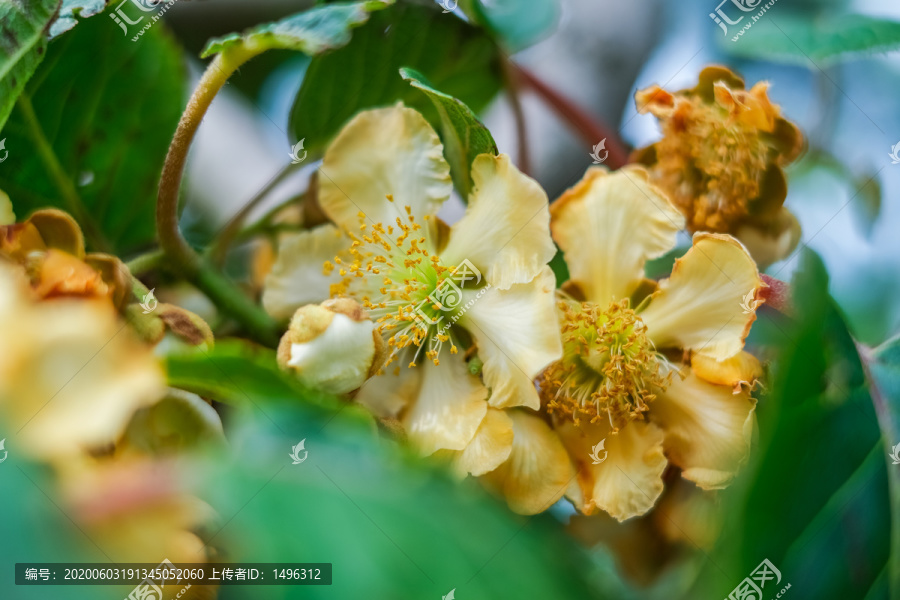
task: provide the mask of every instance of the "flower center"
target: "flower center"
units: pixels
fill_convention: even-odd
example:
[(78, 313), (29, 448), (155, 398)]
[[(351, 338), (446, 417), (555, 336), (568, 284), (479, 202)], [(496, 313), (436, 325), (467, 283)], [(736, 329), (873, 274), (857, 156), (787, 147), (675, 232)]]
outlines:
[(373, 319), (392, 351), (385, 365), (390, 364), (407, 348), (413, 352), (409, 367), (414, 367), (422, 351), (437, 366), (440, 352), (445, 342), (449, 342), (451, 354), (459, 351), (451, 338), (451, 327), (457, 316), (454, 307), (459, 304), (458, 289), (447, 283), (455, 270), (442, 264), (438, 255), (428, 250), (426, 237), (420, 233), (422, 229), (407, 205), (405, 221), (397, 216), (396, 226), (380, 223), (368, 224), (364, 213), (359, 213), (359, 234), (351, 234), (350, 261), (335, 256), (335, 262), (326, 261), (323, 272), (328, 276), (336, 267), (343, 279), (331, 287), (331, 297), (346, 295), (358, 298)]
[(583, 417), (593, 423), (607, 417), (615, 432), (628, 421), (641, 418), (658, 392), (666, 388), (671, 376), (666, 359), (655, 351), (655, 347), (646, 334), (646, 327), (626, 300), (611, 303), (604, 311), (597, 304), (560, 301), (559, 307), (563, 313), (562, 333), (564, 357), (545, 371), (541, 387), (541, 395), (550, 413), (568, 417), (577, 425)]

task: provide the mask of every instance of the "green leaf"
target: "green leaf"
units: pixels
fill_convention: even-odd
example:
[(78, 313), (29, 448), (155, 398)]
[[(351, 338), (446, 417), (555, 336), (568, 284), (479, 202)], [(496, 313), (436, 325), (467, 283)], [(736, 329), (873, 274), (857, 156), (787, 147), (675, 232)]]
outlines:
[(310, 390), (278, 368), (275, 351), (240, 339), (217, 340), (214, 349), (207, 351), (199, 347), (191, 352), (167, 357), (167, 367), (169, 386), (193, 392), (203, 397), (245, 408), (260, 408), (260, 404), (295, 404), (303, 400), (331, 410), (343, 407), (343, 402), (330, 395)]
[(232, 34), (211, 40), (201, 54), (203, 58), (220, 52), (238, 44), (246, 44), (262, 50), (277, 49), (285, 49), (303, 52), (310, 55), (314, 55), (346, 45), (351, 40), (351, 29), (366, 22), (371, 12), (385, 8), (392, 4), (394, 0), (369, 0), (361, 2), (335, 3), (319, 6), (275, 22), (253, 28), (242, 34)]
[(794, 64), (808, 65), (810, 59), (820, 66), (848, 59), (854, 55), (886, 52), (900, 48), (900, 22), (859, 15), (838, 15), (830, 14), (812, 19), (807, 15), (786, 13), (777, 15), (772, 11), (762, 17), (736, 41), (732, 41), (735, 33), (749, 21), (731, 27), (727, 36), (719, 39), (720, 45), (733, 54), (754, 58)]
[[(410, 455), (398, 444), (378, 439), (373, 427), (365, 422), (327, 414), (306, 404), (269, 411), (268, 417), (242, 422), (231, 437), (234, 454), (202, 470), (201, 496), (214, 507), (221, 520), (206, 536), (232, 560), (333, 562), (332, 586), (273, 586), (266, 589), (267, 600), (354, 598), (440, 598), (454, 589), (457, 599), (494, 600), (501, 598), (603, 598), (591, 592), (586, 582), (590, 572), (583, 553), (550, 515), (523, 518), (510, 512), (506, 505), (490, 497), (472, 480), (457, 482)], [(303, 462), (295, 465), (288, 454), (302, 440), (307, 454)]]
[(26, 3), (9, 0), (0, 0), (0, 130), (2, 130), (18, 97), (44, 57), (47, 45), (46, 34), (58, 4), (58, 0), (36, 0)]
[(551, 33), (559, 21), (561, 9), (559, 0), (472, 0), (464, 3), (467, 14), (471, 15), (475, 20), (496, 35), (510, 52), (516, 52), (534, 44)]
[(107, 0), (63, 0), (58, 17), (51, 27), (49, 33), (52, 38), (72, 29), (77, 24), (79, 20), (99, 14), (103, 12), (107, 4)]
[(776, 342), (780, 351), (774, 364), (770, 393), (760, 398), (757, 408), (759, 441), (739, 481), (723, 494), (729, 524), (711, 555), (714, 560), (699, 577), (696, 589), (686, 597), (725, 597), (766, 557), (782, 572), (781, 585), (764, 588), (764, 597), (772, 597), (788, 583), (804, 597), (819, 598), (863, 597), (872, 588), (890, 555), (889, 539), (885, 532), (892, 520), (879, 426), (855, 343), (834, 300), (829, 296), (827, 274), (819, 257), (807, 250), (791, 287), (798, 316), (794, 322), (772, 311), (761, 311), (759, 325), (768, 326), (768, 337)]
[[(153, 242), (155, 235), (155, 202), (161, 167), (185, 102), (185, 71), (179, 48), (159, 22), (136, 42), (124, 36), (119, 28), (105, 19), (90, 19), (49, 45), (48, 58), (24, 91), (32, 103), (40, 130), (91, 217), (116, 254), (133, 252)], [(31, 124), (21, 109), (14, 110), (4, 132), (9, 157), (0, 170), (0, 188), (9, 194), (20, 220), (37, 208), (51, 206), (66, 208), (62, 198), (38, 152)]]
[(306, 139), (305, 147), (312, 153), (320, 152), (345, 123), (359, 111), (401, 101), (423, 113), (430, 122), (435, 123), (440, 120), (432, 103), (426, 96), (410, 87), (398, 74), (400, 67), (408, 67), (419, 72), (446, 95), (457, 98), (478, 114), (500, 89), (499, 53), (495, 43), (481, 30), (451, 15), (442, 14), (437, 5), (423, 6), (400, 1), (393, 7), (373, 14), (367, 23), (356, 30), (350, 43), (342, 48), (313, 58), (291, 112), (291, 129), (296, 139)]
[(498, 154), (497, 146), (490, 132), (478, 119), (469, 107), (459, 100), (433, 88), (422, 75), (413, 69), (401, 68), (400, 73), (404, 80), (427, 95), (435, 107), (440, 118), (444, 154), (450, 166), (455, 183), (464, 198), (468, 197), (472, 184), (470, 173), (472, 163), (477, 155), (484, 153)]

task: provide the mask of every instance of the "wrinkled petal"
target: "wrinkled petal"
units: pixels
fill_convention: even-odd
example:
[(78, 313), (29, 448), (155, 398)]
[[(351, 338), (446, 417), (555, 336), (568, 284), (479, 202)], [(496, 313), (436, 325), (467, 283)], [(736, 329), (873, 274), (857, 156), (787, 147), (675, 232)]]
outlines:
[(458, 453), (453, 462), (454, 469), (461, 477), (468, 473), (474, 476), (481, 476), (495, 469), (508, 459), (512, 450), (514, 437), (513, 422), (504, 410), (489, 408), (473, 439), (464, 450)]
[[(652, 508), (663, 491), (662, 474), (668, 464), (663, 452), (663, 431), (651, 423), (634, 421), (627, 424), (615, 435), (611, 434), (608, 424), (582, 425), (577, 427), (569, 422), (559, 425), (557, 429), (578, 471), (577, 481), (571, 486), (567, 494), (581, 512), (591, 515), (597, 507), (620, 521), (644, 514)], [(605, 439), (606, 458), (596, 465), (591, 457), (592, 447)]]
[(547, 196), (538, 183), (523, 174), (514, 166), (506, 155), (494, 156), (482, 153), (474, 161), (471, 170), (474, 186), (465, 215), (452, 229), (448, 246), (442, 253), (442, 258), (446, 264), (457, 264), (466, 258), (485, 273), (486, 279), (491, 285), (500, 289), (507, 289), (513, 284), (530, 282), (554, 256), (556, 250), (548, 230), (549, 217)]
[(665, 448), (671, 461), (683, 469), (683, 476), (705, 489), (715, 489), (727, 486), (748, 458), (755, 424), (755, 400), (746, 391), (734, 395), (730, 387), (709, 384), (691, 373), (683, 381), (676, 377), (670, 387), (658, 395), (651, 408), (651, 419), (666, 431)]
[(326, 261), (334, 261), (335, 256), (347, 251), (350, 246), (350, 240), (331, 224), (288, 235), (281, 240), (276, 261), (271, 271), (266, 278), (262, 298), (264, 309), (273, 316), (280, 319), (289, 317), (302, 305), (322, 302), (330, 297), (330, 286), (340, 281), (339, 275), (326, 276), (323, 271), (323, 266)]
[(660, 283), (658, 291), (653, 294), (649, 306), (639, 314), (647, 327), (650, 338), (659, 347), (676, 347), (688, 349), (722, 360), (740, 352), (752, 324), (756, 318), (755, 309), (759, 301), (758, 292), (765, 286), (751, 257), (738, 241), (728, 235), (699, 233), (694, 235), (692, 248), (675, 263), (671, 276)]
[(489, 287), (476, 291), (463, 292), (463, 301), (471, 305), (459, 321), (474, 337), (478, 347), (478, 356), (484, 362), (483, 373), (485, 384), (491, 388), (490, 405), (497, 408), (520, 406), (538, 409), (541, 404), (532, 380), (545, 368), (563, 355), (554, 298), (555, 278), (550, 268), (546, 266), (532, 282), (513, 285), (508, 291)]
[(429, 239), (433, 239), (434, 215), (452, 191), (452, 182), (439, 137), (418, 111), (398, 105), (361, 112), (343, 128), (326, 152), (320, 171), (319, 203), (332, 221), (351, 232), (359, 231), (360, 219), (357, 213), (364, 212), (366, 224), (382, 223), (385, 227), (395, 224), (397, 217), (408, 223), (405, 207), (409, 207), (417, 222), (427, 230)]
[(486, 413), (488, 391), (477, 377), (470, 374), (462, 356), (450, 354), (437, 365), (426, 363), (416, 368), (423, 369), (422, 384), (413, 405), (403, 419), (403, 424), (412, 443), (426, 456), (442, 449), (463, 450), (473, 438)]
[(677, 232), (684, 227), (684, 218), (663, 193), (647, 181), (646, 171), (637, 167), (626, 167), (610, 175), (605, 169), (590, 168), (582, 180), (564, 194), (552, 207), (552, 233), (563, 252), (572, 280), (579, 285), (588, 300), (605, 307), (609, 302), (629, 297), (643, 279), (645, 261), (663, 255), (675, 246)]
[(743, 351), (724, 361), (719, 361), (714, 358), (699, 354), (692, 356), (691, 367), (694, 373), (707, 382), (718, 385), (731, 387), (734, 393), (738, 393), (745, 388), (751, 391), (763, 375), (763, 370), (760, 361), (750, 353)]
[(485, 480), (501, 492), (512, 510), (520, 514), (535, 514), (546, 510), (561, 498), (574, 475), (574, 470), (564, 447), (555, 433), (542, 419), (524, 411), (508, 411), (513, 427), (513, 443), (509, 458), (495, 470), (485, 475)]

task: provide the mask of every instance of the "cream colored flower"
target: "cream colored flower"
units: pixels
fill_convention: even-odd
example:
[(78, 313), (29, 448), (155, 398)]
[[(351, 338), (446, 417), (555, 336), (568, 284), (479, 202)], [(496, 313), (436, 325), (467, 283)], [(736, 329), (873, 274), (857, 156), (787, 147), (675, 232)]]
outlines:
[(134, 340), (129, 329), (106, 299), (60, 299), (49, 302), (37, 302), (22, 269), (0, 259), (0, 329), (3, 333), (4, 345), (0, 357), (0, 411), (17, 433), (16, 444), (34, 457), (52, 462), (64, 461), (69, 456), (112, 444), (121, 434), (135, 410), (159, 400), (165, 392), (164, 376), (150, 349)]
[[(556, 251), (550, 236), (547, 197), (538, 184), (518, 171), (507, 156), (479, 155), (470, 168), (474, 185), (464, 218), (450, 228), (435, 216), (452, 191), (450, 173), (438, 136), (418, 111), (398, 106), (362, 112), (346, 125), (327, 151), (319, 175), (319, 203), (334, 225), (325, 225), (283, 241), (262, 299), (271, 314), (286, 317), (303, 304), (320, 301), (329, 295), (353, 297), (363, 304), (389, 348), (386, 371), (365, 384), (355, 398), (382, 417), (400, 419), (411, 440), (424, 453), (466, 450), (479, 431), (501, 429), (500, 435), (490, 441), (482, 440), (462, 458), (467, 472), (486, 472), (511, 452), (512, 422), (492, 411), (520, 405), (538, 409), (540, 400), (531, 380), (562, 354), (555, 320), (554, 277), (547, 264)], [(463, 357), (478, 354), (483, 382)]]
[[(755, 315), (741, 307), (746, 295), (760, 300), (761, 281), (755, 264), (741, 244), (726, 234), (695, 234), (692, 248), (676, 262), (671, 276), (657, 285), (644, 278), (644, 263), (671, 250), (685, 219), (660, 190), (649, 183), (645, 170), (629, 166), (613, 174), (594, 167), (553, 205), (551, 229), (572, 275), (559, 302), (564, 356), (545, 371), (540, 387), (542, 404), (568, 455), (560, 465), (556, 443), (548, 436), (530, 453), (543, 458), (507, 474), (504, 492), (512, 507), (528, 506), (534, 497), (546, 498), (544, 489), (510, 484), (509, 480), (540, 480), (543, 473), (575, 470), (565, 494), (587, 515), (599, 508), (620, 521), (649, 511), (663, 490), (662, 473), (669, 462), (681, 467), (683, 476), (706, 490), (726, 486), (747, 458), (754, 426), (754, 405), (749, 391), (759, 374), (759, 362), (741, 351)], [(604, 439), (607, 456), (598, 465), (591, 457), (592, 448)]]

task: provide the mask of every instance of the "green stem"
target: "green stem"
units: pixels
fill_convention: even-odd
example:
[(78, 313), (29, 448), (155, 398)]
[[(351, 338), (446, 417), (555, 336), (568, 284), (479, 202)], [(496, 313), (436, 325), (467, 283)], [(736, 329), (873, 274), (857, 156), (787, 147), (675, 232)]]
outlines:
[(147, 272), (155, 269), (162, 265), (165, 258), (165, 253), (161, 250), (154, 250), (138, 256), (125, 264), (133, 276), (137, 277)]
[(187, 244), (178, 227), (177, 205), (187, 154), (197, 130), (213, 99), (236, 69), (261, 52), (261, 49), (241, 43), (227, 48), (214, 59), (205, 72), (190, 99), (176, 131), (165, 160), (158, 195), (156, 217), (160, 246), (167, 259), (167, 268), (181, 274), (209, 297), (217, 307), (228, 313), (248, 329), (249, 333), (259, 340), (271, 346), (277, 345), (279, 331), (277, 323), (231, 282), (206, 262)]
[(39, 156), (50, 176), (66, 208), (83, 227), (85, 235), (89, 240), (93, 249), (101, 251), (108, 251), (109, 245), (102, 235), (89, 215), (78, 194), (73, 183), (62, 167), (39, 122), (30, 99), (26, 94), (21, 94), (17, 100), (17, 104), (23, 116), (29, 134), (36, 147)]

